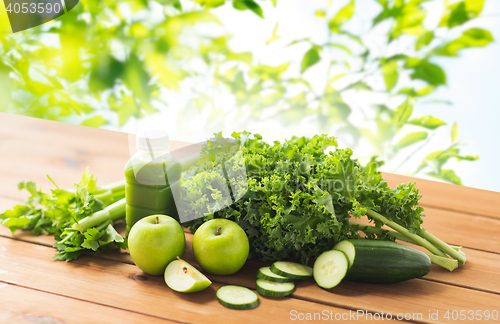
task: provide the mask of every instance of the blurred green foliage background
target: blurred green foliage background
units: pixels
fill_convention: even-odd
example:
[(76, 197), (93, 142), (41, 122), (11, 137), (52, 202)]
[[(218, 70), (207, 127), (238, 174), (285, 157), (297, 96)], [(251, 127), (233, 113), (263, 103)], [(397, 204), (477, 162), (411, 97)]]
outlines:
[[(265, 19), (266, 10), (273, 10), (277, 0), (123, 0), (82, 0), (77, 7), (55, 21), (14, 35), (0, 35), (0, 111), (96, 127), (120, 128), (132, 119), (141, 119), (172, 105), (168, 93), (186, 92), (215, 125), (230, 122), (237, 129), (249, 123), (272, 119), (284, 127), (292, 127), (306, 120), (314, 125), (315, 133), (326, 133), (345, 138), (352, 148), (365, 141), (370, 147), (370, 153), (386, 159), (400, 161), (392, 171), (416, 175), (425, 175), (456, 184), (462, 184), (459, 175), (446, 165), (450, 160), (473, 161), (479, 157), (464, 154), (456, 123), (429, 115), (414, 117), (415, 104), (447, 83), (446, 72), (435, 62), (435, 58), (452, 57), (469, 48), (486, 46), (494, 40), (489, 30), (478, 28), (465, 28), (458, 37), (450, 38), (453, 32), (468, 22), (481, 16), (485, 0), (467, 0), (451, 2), (442, 0), (351, 0), (338, 10), (332, 10), (332, 1), (325, 0), (323, 9), (316, 11), (315, 18), (322, 22), (327, 33), (327, 42), (318, 43), (309, 38), (296, 39), (282, 46), (281, 51), (288, 51), (297, 46), (307, 47), (295, 60), (284, 59), (279, 64), (269, 65), (256, 61), (251, 52), (238, 52), (231, 48), (230, 36), (222, 24), (217, 9), (226, 7)], [(364, 3), (377, 1), (379, 11), (372, 16), (368, 33), (346, 28), (345, 24), (364, 8)], [(232, 114), (225, 113), (210, 94), (197, 84), (201, 80), (209, 80), (207, 88), (215, 88), (233, 98)], [(427, 13), (422, 4), (429, 1), (444, 2), (445, 10), (439, 22), (430, 28), (424, 24)], [(360, 107), (350, 104), (344, 97), (349, 93), (359, 96), (384, 93), (384, 102)], [(443, 148), (423, 155), (421, 149), (431, 141), (437, 129), (449, 128), (449, 143), (439, 143)], [(254, 35), (269, 46), (280, 41), (278, 22), (270, 35)], [(307, 70), (318, 65), (324, 66), (325, 79), (318, 83)], [(371, 31), (379, 33), (376, 46), (365, 40)]]

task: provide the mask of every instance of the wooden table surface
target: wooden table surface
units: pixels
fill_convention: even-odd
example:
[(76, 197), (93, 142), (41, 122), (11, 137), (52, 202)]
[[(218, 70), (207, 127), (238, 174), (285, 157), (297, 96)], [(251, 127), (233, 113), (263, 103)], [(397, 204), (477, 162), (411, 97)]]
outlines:
[[(207, 290), (193, 294), (181, 294), (170, 290), (161, 277), (145, 275), (135, 266), (127, 253), (107, 251), (95, 256), (85, 255), (72, 263), (54, 261), (53, 236), (33, 236), (20, 230), (13, 236), (5, 226), (0, 226), (0, 323), (150, 323), (171, 322), (194, 323), (270, 323), (295, 322), (321, 316), (323, 320), (334, 318), (362, 322), (372, 322), (383, 313), (406, 318), (418, 323), (478, 322), (479, 316), (487, 311), (498, 319), (483, 322), (500, 322), (500, 202), (500, 193), (486, 191), (423, 180), (417, 180), (426, 214), (424, 225), (429, 231), (450, 244), (463, 245), (469, 261), (451, 273), (434, 265), (428, 276), (396, 284), (380, 285), (344, 282), (329, 291), (321, 289), (311, 280), (299, 282), (296, 291), (288, 298), (272, 298), (260, 297), (261, 305), (254, 310), (238, 311), (225, 308), (217, 302), (215, 290), (224, 284), (235, 284), (255, 289), (255, 272), (264, 263), (254, 260), (249, 261), (237, 274), (230, 276), (208, 276), (214, 283)], [(109, 183), (123, 179), (123, 167), (130, 156), (127, 134), (0, 113), (0, 212), (26, 199), (26, 194), (17, 190), (17, 182), (32, 179), (46, 191), (54, 187), (46, 177), (48, 173), (60, 187), (69, 188), (80, 179), (83, 170), (87, 167), (99, 177), (98, 185)], [(187, 233), (184, 259), (197, 266), (191, 250), (192, 234)], [(411, 180), (407, 177), (385, 174), (391, 186)], [(372, 312), (372, 321), (360, 312)]]

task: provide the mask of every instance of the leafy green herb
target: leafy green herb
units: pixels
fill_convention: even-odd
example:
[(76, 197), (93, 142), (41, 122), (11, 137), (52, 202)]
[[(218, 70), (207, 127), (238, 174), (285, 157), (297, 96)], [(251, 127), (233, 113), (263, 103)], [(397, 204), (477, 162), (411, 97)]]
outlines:
[(103, 188), (98, 188), (96, 183), (97, 179), (86, 168), (80, 181), (76, 184), (76, 190), (68, 190), (60, 189), (54, 181), (49, 177), (56, 187), (49, 193), (45, 193), (38, 189), (34, 182), (20, 182), (17, 188), (27, 190), (31, 195), (23, 205), (17, 205), (0, 215), (3, 225), (8, 226), (14, 235), (16, 230), (31, 230), (34, 235), (47, 234), (52, 234), (57, 242), (53, 245), (59, 252), (53, 257), (61, 261), (71, 261), (77, 258), (85, 251), (99, 252), (105, 249), (110, 243), (114, 243), (117, 248), (126, 248), (126, 240), (115, 231), (112, 222), (125, 217), (124, 183), (120, 182)]

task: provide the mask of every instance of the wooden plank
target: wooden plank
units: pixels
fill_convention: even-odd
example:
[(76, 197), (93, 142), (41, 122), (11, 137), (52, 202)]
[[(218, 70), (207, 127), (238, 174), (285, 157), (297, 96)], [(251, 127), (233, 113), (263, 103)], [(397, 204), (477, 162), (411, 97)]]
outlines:
[(177, 293), (169, 289), (161, 276), (152, 277), (144, 274), (136, 267), (128, 264), (85, 256), (75, 261), (68, 263), (50, 260), (54, 250), (47, 247), (0, 237), (1, 265), (0, 281), (14, 283), (21, 286), (119, 308), (177, 321), (188, 321), (194, 323), (218, 323), (226, 321), (233, 323), (264, 322), (272, 318), (276, 323), (289, 321), (291, 309), (301, 313), (313, 312), (320, 313), (324, 311), (335, 313), (345, 312), (345, 309), (329, 306), (292, 298), (270, 299), (262, 297), (260, 306), (256, 309), (243, 312), (224, 308), (218, 303), (214, 292), (222, 285), (214, 282), (211, 287), (201, 292), (194, 294)]
[[(500, 284), (497, 279), (498, 277), (497, 270), (500, 266), (500, 255), (466, 249), (469, 259), (466, 265), (452, 272), (436, 267), (423, 279), (418, 279), (392, 285), (372, 285), (348, 283), (346, 282), (328, 292), (317, 287), (312, 280), (301, 282), (292, 296), (299, 299), (356, 310), (361, 309), (368, 310), (372, 312), (390, 312), (395, 315), (409, 311), (421, 313), (430, 310), (446, 311), (451, 307), (468, 306), (472, 302), (469, 298), (478, 299), (482, 305), (488, 300), (500, 302)], [(255, 274), (258, 268), (270, 264), (261, 262), (257, 260), (250, 260), (237, 274), (230, 276), (221, 276), (207, 275), (214, 282), (226, 284), (242, 285), (254, 289), (255, 285)], [(99, 258), (109, 259), (133, 265), (133, 261), (127, 253), (121, 253), (109, 251), (99, 255)], [(198, 267), (191, 249), (192, 234), (186, 234), (187, 245), (183, 259)], [(450, 299), (450, 304), (438, 304), (442, 308), (437, 308), (427, 295), (436, 295), (435, 298)], [(357, 304), (355, 296), (363, 296), (363, 303)], [(408, 289), (415, 290), (415, 294), (407, 294)], [(481, 291), (496, 293), (494, 294), (486, 294)], [(383, 294), (377, 293), (378, 289), (384, 292)], [(458, 298), (452, 296), (463, 296)], [(0, 233), (4, 235), (9, 233)], [(468, 290), (463, 288), (472, 288)]]
[(105, 184), (123, 179), (123, 168), (129, 157), (128, 140), (128, 134), (62, 123), (0, 113), (0, 149), (5, 155), (0, 161), (0, 166), (2, 170), (2, 181), (0, 181), (0, 191), (10, 197), (23, 198), (27, 195), (17, 190), (17, 182), (24, 180), (33, 180), (47, 190), (54, 187), (47, 178), (46, 174), (51, 175), (58, 185), (65, 188), (70, 188), (74, 182), (79, 180), (84, 169), (89, 166), (92, 171), (98, 171), (100, 183)]
[(500, 255), (492, 253), (464, 248), (462, 250), (467, 254), (467, 261), (465, 265), (461, 265), (451, 273), (447, 270), (438, 266), (433, 265), (429, 274), (423, 278), (457, 286), (481, 290), (500, 294), (500, 280), (498, 280), (498, 269), (500, 269)]
[[(23, 200), (28, 197), (28, 192), (17, 190), (17, 184), (21, 181), (34, 181), (46, 191), (55, 187), (45, 175), (50, 175), (60, 188), (72, 188), (74, 183), (79, 181), (84, 170), (88, 167), (90, 171), (98, 176), (98, 186), (122, 180), (124, 167), (131, 155), (135, 153), (135, 144), (129, 147), (129, 138), (135, 142), (135, 136), (120, 132), (92, 128), (33, 118), (0, 113), (0, 150), (6, 155), (0, 161), (0, 168), (2, 172), (2, 178), (0, 182), (0, 197)], [(174, 151), (191, 144), (172, 140), (170, 150)]]
[(500, 193), (496, 192), (454, 185), (440, 182), (421, 179), (406, 176), (387, 173), (383, 173), (383, 176), (387, 181), (390, 187), (394, 187), (401, 183), (406, 183), (410, 181), (414, 181), (422, 197), (421, 201), (422, 205), (431, 207), (451, 210), (459, 212), (469, 213), (475, 215), (481, 215), (500, 218)]
[(20, 324), (29, 323), (50, 323), (54, 324), (73, 323), (92, 323), (97, 321), (103, 323), (135, 323), (139, 324), (146, 323), (176, 323), (176, 322), (115, 308), (52, 294), (4, 283), (0, 283), (0, 323), (16, 323)]
[(430, 207), (426, 207), (426, 212), (427, 216), (424, 219), (423, 227), (431, 233), (447, 243), (490, 252), (500, 253), (500, 219), (469, 215)]

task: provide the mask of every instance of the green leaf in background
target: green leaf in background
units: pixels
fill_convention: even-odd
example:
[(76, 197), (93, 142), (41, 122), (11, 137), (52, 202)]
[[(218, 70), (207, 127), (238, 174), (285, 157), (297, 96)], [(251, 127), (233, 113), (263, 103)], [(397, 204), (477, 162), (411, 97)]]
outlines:
[(224, 4), (225, 2), (225, 0), (192, 0), (195, 2), (207, 8), (215, 8), (220, 6)]
[(93, 127), (99, 128), (100, 127), (108, 122), (103, 116), (94, 116), (83, 121), (80, 125), (84, 126)]
[(309, 68), (320, 61), (321, 58), (315, 46), (312, 47), (306, 52), (302, 60), (301, 65), (301, 73), (303, 73)]
[(491, 33), (487, 30), (479, 28), (472, 28), (463, 32), (463, 34), (458, 38), (435, 49), (433, 53), (444, 56), (457, 56), (457, 52), (461, 50), (466, 48), (477, 47), (482, 47), (486, 46), (491, 43), (494, 39)]
[(252, 0), (233, 0), (233, 7), (238, 10), (250, 10), (259, 16), (259, 17), (264, 18), (263, 11), (259, 4)]
[(132, 91), (134, 95), (141, 102), (141, 107), (151, 112), (155, 111), (150, 104), (150, 91), (147, 85), (149, 81), (150, 76), (146, 70), (143, 61), (139, 59), (136, 55), (131, 55), (126, 63), (126, 68), (124, 74), (123, 83)]
[(114, 58), (113, 56), (102, 53), (93, 60), (90, 75), (89, 84), (90, 90), (95, 92), (104, 90), (113, 87), (116, 81), (121, 75), (123, 72), (125, 67), (123, 63)]
[(267, 41), (266, 39), (266, 44), (269, 44), (274, 41), (280, 38), (277, 34), (278, 29), (279, 25), (279, 23), (277, 23), (274, 28), (272, 34), (272, 35)]
[(150, 70), (154, 71), (156, 77), (158, 77), (158, 81), (167, 89), (178, 89), (180, 81), (183, 79), (179, 72), (174, 69), (169, 63), (165, 56), (157, 53), (146, 56), (146, 64)]
[(277, 81), (281, 80), (281, 74), (288, 70), (290, 63), (285, 63), (277, 66), (273, 66), (265, 65), (261, 64), (253, 66), (250, 72), (250, 76), (262, 79), (263, 81), (272, 80)]
[(479, 159), (480, 158), (479, 155), (471, 156), (472, 155), (468, 155), (464, 156), (457, 156), (456, 159), (458, 161), (474, 161)]
[(417, 90), (413, 89), (415, 88), (410, 88), (406, 87), (399, 90), (398, 93), (399, 94), (404, 94), (411, 97), (418, 97), (425, 96), (431, 93), (435, 90), (435, 87), (433, 86), (427, 86)]
[(457, 139), (458, 135), (458, 127), (456, 122), (455, 122), (452, 127), (451, 132), (451, 139), (453, 143), (455, 143)]
[[(9, 103), (11, 96), (11, 82), (12, 82), (9, 76), (10, 71), (11, 73), (11, 68), (3, 63), (3, 61), (0, 61), (0, 98), (2, 98), (2, 106), (8, 107), (7, 106)], [(0, 111), (2, 111), (2, 108), (0, 108)]]
[(401, 149), (419, 142), (424, 140), (428, 138), (428, 133), (424, 131), (419, 131), (421, 132), (415, 132), (405, 135), (397, 144), (398, 149)]
[(331, 32), (337, 32), (344, 23), (349, 20), (353, 16), (355, 8), (355, 4), (354, 0), (351, 0), (348, 4), (338, 11), (338, 13), (328, 22), (329, 28)]
[(389, 36), (390, 39), (395, 39), (401, 36), (401, 34), (405, 34), (414, 36), (418, 36), (422, 35), (425, 31), (423, 24), (425, 18), (427, 13), (420, 5), (420, 1), (394, 1), (394, 8), (390, 12), (391, 16), (393, 16), (397, 23), (393, 28)]
[(425, 81), (434, 86), (437, 86), (446, 84), (446, 75), (441, 67), (428, 61), (424, 59), (414, 58), (408, 58), (405, 67), (408, 68), (413, 69), (413, 73), (410, 75), (411, 79), (417, 79)]
[(123, 126), (132, 116), (138, 116), (139, 112), (137, 105), (133, 96), (127, 96), (122, 96), (121, 101), (117, 101), (117, 99), (112, 96), (108, 99), (111, 110), (116, 112), (118, 116), (118, 122), (119, 126)]
[(430, 43), (434, 38), (434, 32), (432, 31), (426, 31), (419, 36), (416, 42), (415, 47), (416, 50), (419, 50), (426, 46), (430, 44)]
[(400, 128), (408, 121), (412, 114), (413, 110), (413, 105), (414, 104), (410, 103), (410, 99), (407, 99), (400, 105), (396, 108), (394, 114), (393, 118), (393, 122), (399, 130), (399, 128)]
[(326, 14), (325, 10), (319, 10), (315, 11), (315, 16), (322, 18), (323, 18), (327, 15)]
[(183, 9), (182, 5), (180, 1), (181, 0), (174, 0), (172, 4), (174, 7), (175, 8), (180, 11), (184, 10)]
[(328, 43), (326, 46), (340, 49), (346, 52), (347, 54), (352, 55), (352, 52), (348, 47), (341, 44), (333, 43)]
[(376, 0), (383, 6), (383, 10), (379, 13), (379, 15), (374, 18), (372, 22), (372, 26), (374, 27), (375, 26), (381, 22), (392, 17), (394, 14), (395, 10), (394, 10), (388, 6), (387, 5), (387, 0), (380, 1)]
[(439, 25), (441, 27), (447, 26), (448, 28), (452, 28), (463, 24), (466, 22), (479, 16), (484, 6), (484, 0), (467, 0), (463, 1), (457, 2), (451, 4), (447, 4), (446, 12), (443, 15)]
[(391, 91), (396, 84), (398, 79), (398, 66), (397, 62), (393, 61), (392, 61), (388, 63), (387, 63), (382, 66), (382, 71), (387, 91)]
[(461, 180), (456, 174), (453, 170), (447, 169), (442, 169), (439, 173), (432, 171), (434, 172), (429, 172), (428, 175), (447, 182), (458, 185), (463, 185), (463, 184)]
[(429, 129), (433, 130), (441, 126), (446, 125), (446, 122), (443, 121), (435, 117), (428, 115), (430, 116), (426, 116), (418, 118), (413, 119), (409, 121), (408, 120), (408, 124), (419, 126)]
[(457, 157), (460, 151), (458, 148), (450, 147), (445, 150), (438, 150), (430, 153), (426, 156), (417, 170), (417, 172), (423, 169), (428, 166), (433, 168), (439, 174), (444, 164), (449, 160)]

